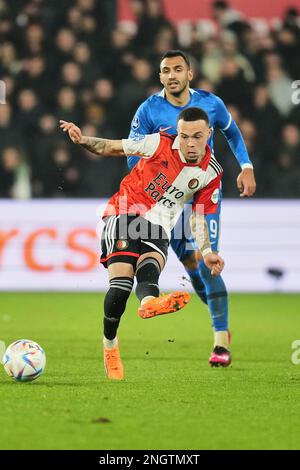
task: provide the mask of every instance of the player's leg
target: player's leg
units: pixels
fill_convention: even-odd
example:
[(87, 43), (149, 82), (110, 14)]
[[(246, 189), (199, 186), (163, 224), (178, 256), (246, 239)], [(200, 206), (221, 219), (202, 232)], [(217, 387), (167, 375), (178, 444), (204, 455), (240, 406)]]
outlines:
[(134, 270), (132, 265), (118, 262), (108, 266), (109, 276), (109, 289), (105, 295), (104, 304), (104, 330), (103, 341), (104, 363), (106, 373), (109, 379), (123, 380), (124, 376), (124, 368), (121, 360), (117, 335), (118, 330), (121, 318), (125, 310), (127, 301), (131, 292), (133, 285)]
[[(177, 235), (176, 240), (171, 240), (171, 244), (175, 252), (189, 274), (192, 272), (193, 276), (191, 280), (194, 288), (199, 297), (208, 305), (210, 315), (212, 320), (214, 332), (214, 350), (210, 358), (211, 365), (229, 365), (231, 359), (228, 355), (229, 342), (228, 321), (228, 299), (227, 290), (224, 282), (222, 276), (213, 276), (203, 261), (200, 251), (196, 248), (196, 243), (191, 236), (189, 226), (186, 222), (189, 218), (189, 207), (184, 212), (185, 228), (182, 238)], [(220, 209), (221, 205), (219, 200), (219, 208), (217, 214), (206, 216), (209, 232), (212, 250), (218, 251), (218, 247), (220, 230)], [(198, 277), (204, 287), (205, 298), (199, 291)], [(224, 354), (224, 360), (219, 359), (222, 354)]]
[(145, 229), (141, 241), (141, 254), (137, 263), (136, 274), (137, 286), (136, 293), (141, 303), (138, 313), (143, 319), (148, 318), (177, 311), (186, 305), (190, 299), (190, 295), (185, 292), (174, 292), (168, 295), (160, 296), (159, 285), (159, 276), (166, 263), (169, 241), (161, 226), (150, 224), (147, 220), (144, 225)]
[[(136, 248), (137, 244), (136, 241), (119, 238), (120, 220), (120, 216), (108, 218), (102, 236), (102, 252), (101, 261), (104, 266), (108, 268), (109, 276), (109, 289), (105, 295), (104, 304), (104, 333), (103, 337), (104, 357), (104, 362), (105, 368), (108, 378), (118, 380), (124, 379), (124, 369), (121, 361), (117, 336), (117, 333), (121, 318), (125, 310), (127, 301), (132, 290), (134, 274), (136, 266), (136, 262), (139, 255)], [(128, 223), (126, 216), (121, 216), (121, 222)]]
[[(208, 306), (213, 323), (214, 335), (214, 347), (211, 355), (209, 361), (212, 366), (228, 366), (231, 362), (231, 356), (229, 351), (230, 335), (228, 327), (229, 320), (228, 299), (227, 289), (222, 276), (213, 276), (201, 258), (199, 265), (199, 270), (206, 289), (207, 299)], [(220, 211), (221, 205), (219, 200), (219, 208), (217, 214), (206, 215), (206, 220), (209, 231), (211, 246), (213, 251), (218, 251), (220, 228)]]
[(150, 251), (141, 255), (137, 263), (136, 272), (135, 274), (137, 283), (136, 294), (142, 306), (148, 301), (154, 298), (159, 297), (160, 292), (159, 289), (159, 278), (162, 270), (164, 266), (165, 262), (161, 254), (155, 251)]

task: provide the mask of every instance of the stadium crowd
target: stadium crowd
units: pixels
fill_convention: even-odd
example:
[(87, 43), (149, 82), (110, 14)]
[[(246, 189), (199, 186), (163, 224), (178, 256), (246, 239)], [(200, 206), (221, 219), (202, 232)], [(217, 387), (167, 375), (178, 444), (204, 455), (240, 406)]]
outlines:
[[(165, 17), (162, 0), (129, 0), (138, 25), (133, 35), (116, 21), (116, 0), (13, 0), (0, 0), (0, 78), (6, 86), (6, 104), (0, 104), (0, 197), (10, 198), (73, 197), (108, 197), (114, 193), (127, 170), (126, 161), (103, 158), (96, 159), (87, 151), (70, 143), (58, 128), (58, 119), (72, 120), (82, 127), (84, 134), (118, 138), (127, 136), (133, 115), (139, 104), (151, 94), (161, 89), (158, 79), (159, 59), (166, 50), (181, 48), (190, 55), (195, 77), (192, 86), (214, 92), (224, 100), (241, 130), (256, 170), (257, 197), (300, 197), (300, 105), (292, 101), (293, 82), (300, 79), (300, 30), (299, 13), (295, 7), (288, 10), (277, 29), (257, 30), (225, 2), (212, 2), (212, 17), (218, 26), (216, 34), (204, 39), (196, 27), (192, 29), (189, 46), (180, 45), (176, 27)], [(224, 168), (224, 197), (238, 197), (235, 181), (238, 171), (238, 166), (221, 133), (216, 132), (215, 154)]]

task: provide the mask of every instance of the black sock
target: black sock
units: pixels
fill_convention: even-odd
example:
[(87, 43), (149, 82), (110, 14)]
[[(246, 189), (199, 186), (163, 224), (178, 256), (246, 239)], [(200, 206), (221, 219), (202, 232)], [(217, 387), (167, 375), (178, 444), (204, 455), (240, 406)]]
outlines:
[(116, 336), (120, 321), (121, 317), (125, 310), (127, 301), (132, 289), (133, 285), (133, 279), (126, 277), (117, 277), (110, 280), (110, 287), (105, 297), (104, 304), (104, 335), (106, 339), (113, 340)]
[(155, 258), (150, 257), (143, 260), (137, 268), (136, 273), (137, 284), (136, 291), (137, 296), (140, 301), (144, 298), (148, 296), (159, 297), (159, 287), (158, 282), (161, 270), (159, 263)]

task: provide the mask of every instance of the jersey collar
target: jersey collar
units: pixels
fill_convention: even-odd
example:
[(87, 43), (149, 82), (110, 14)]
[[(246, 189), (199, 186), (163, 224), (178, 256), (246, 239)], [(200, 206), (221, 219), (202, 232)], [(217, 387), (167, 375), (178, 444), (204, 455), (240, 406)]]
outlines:
[(173, 150), (177, 150), (181, 161), (185, 164), (189, 166), (198, 166), (204, 171), (206, 171), (208, 167), (211, 157), (211, 150), (208, 144), (206, 146), (206, 152), (200, 164), (187, 163), (187, 162), (184, 156), (180, 150), (179, 143), (179, 139), (177, 135), (173, 143), (172, 148)]

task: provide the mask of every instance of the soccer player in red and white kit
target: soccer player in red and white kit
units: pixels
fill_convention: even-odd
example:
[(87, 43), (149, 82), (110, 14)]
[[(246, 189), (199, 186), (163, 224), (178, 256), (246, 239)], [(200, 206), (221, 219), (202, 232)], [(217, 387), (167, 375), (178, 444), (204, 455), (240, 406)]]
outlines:
[[(184, 292), (177, 292), (159, 297), (158, 283), (160, 274), (166, 262), (171, 232), (181, 214), (185, 204), (193, 197), (192, 214), (189, 220), (192, 232), (197, 242), (205, 263), (214, 275), (220, 275), (225, 263), (216, 252), (212, 252), (205, 215), (217, 211), (222, 173), (222, 169), (213, 156), (207, 143), (210, 136), (209, 118), (203, 109), (193, 107), (183, 110), (178, 117), (178, 136), (158, 133), (135, 139), (111, 140), (82, 136), (80, 129), (72, 123), (60, 121), (62, 130), (68, 132), (72, 141), (101, 156), (119, 156), (138, 155), (141, 159), (131, 172), (122, 180), (119, 191), (110, 199), (103, 216), (105, 226), (102, 237), (102, 250), (101, 263), (108, 268), (110, 287), (104, 300), (104, 359), (107, 376), (111, 379), (120, 380), (124, 379), (124, 369), (121, 361), (117, 337), (117, 330), (136, 276), (137, 284), (136, 293), (141, 303), (138, 313), (143, 318), (148, 318), (178, 310), (189, 301), (189, 295)], [(226, 366), (230, 364), (230, 352), (226, 350), (227, 357)]]

